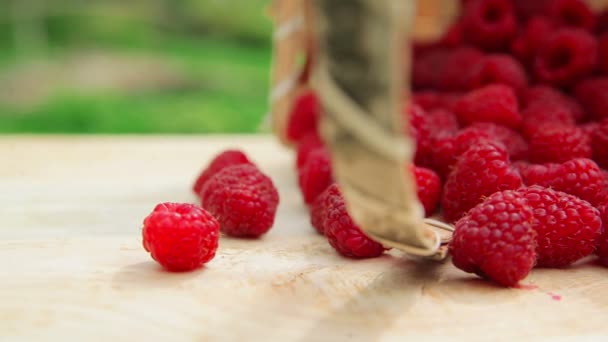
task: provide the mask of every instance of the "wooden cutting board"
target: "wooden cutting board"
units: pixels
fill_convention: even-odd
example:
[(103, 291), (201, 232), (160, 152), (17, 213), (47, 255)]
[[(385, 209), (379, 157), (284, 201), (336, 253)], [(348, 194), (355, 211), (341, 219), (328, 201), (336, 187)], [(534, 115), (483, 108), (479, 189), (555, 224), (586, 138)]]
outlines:
[[(0, 341), (28, 340), (125, 341), (141, 340), (188, 341), (241, 340), (250, 341), (335, 341), (472, 340), (554, 340), (585, 337), (599, 339), (608, 336), (608, 270), (589, 261), (566, 270), (534, 270), (519, 289), (503, 289), (453, 268), (450, 264), (424, 263), (409, 260), (395, 252), (374, 260), (354, 261), (339, 257), (311, 227), (295, 184), (292, 155), (267, 136), (155, 137), (57, 137), (5, 136), (0, 139)], [(198, 170), (217, 152), (228, 147), (242, 147), (277, 183), (282, 201), (274, 229), (260, 240), (221, 239), (217, 257), (202, 270), (180, 274), (167, 273), (154, 263), (141, 246), (140, 233), (141, 221), (159, 201), (196, 201), (189, 188)]]

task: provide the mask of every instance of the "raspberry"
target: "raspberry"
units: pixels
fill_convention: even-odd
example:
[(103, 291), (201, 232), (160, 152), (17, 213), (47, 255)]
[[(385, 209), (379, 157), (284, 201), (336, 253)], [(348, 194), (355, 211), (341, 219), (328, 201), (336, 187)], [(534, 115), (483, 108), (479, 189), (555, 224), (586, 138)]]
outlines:
[[(539, 85), (528, 88), (521, 93), (521, 101), (524, 108), (531, 106), (537, 102), (541, 102), (554, 109), (560, 108), (562, 110), (568, 109), (571, 113), (572, 117), (578, 122), (584, 121), (585, 117), (585, 113), (581, 105), (574, 99), (564, 94), (555, 88), (548, 86)], [(526, 117), (522, 112), (522, 116)]]
[(538, 186), (527, 187), (518, 191), (525, 197), (533, 211), (532, 227), (537, 233), (537, 265), (543, 267), (565, 267), (580, 259), (593, 253), (601, 233), (601, 221), (598, 210), (593, 207), (587, 202), (569, 194)]
[(509, 55), (497, 54), (485, 56), (478, 65), (475, 67), (468, 85), (469, 89), (476, 89), (489, 84), (501, 84), (509, 86), (518, 92), (524, 90), (528, 85), (528, 80), (526, 72), (520, 63)]
[(297, 147), (296, 158), (296, 169), (299, 169), (304, 166), (311, 152), (316, 149), (325, 145), (323, 143), (316, 131), (305, 134), (298, 143)]
[(416, 153), (415, 160), (422, 165), (432, 165), (432, 152), (435, 140), (441, 137), (453, 134), (458, 130), (458, 123), (456, 117), (450, 112), (443, 110), (433, 110), (428, 113), (424, 112), (420, 107), (414, 105), (409, 109), (410, 121), (410, 128), (412, 136), (416, 141)]
[[(602, 169), (602, 174), (604, 178), (604, 192), (608, 193), (608, 170), (606, 170)], [(608, 221), (605, 222), (608, 224)]]
[(304, 166), (298, 170), (298, 183), (303, 196), (304, 201), (308, 205), (312, 204), (316, 197), (328, 187), (333, 182), (333, 178), (331, 164), (331, 158), (328, 152), (324, 147), (320, 147), (311, 152)]
[[(428, 167), (436, 171), (441, 178), (445, 179), (451, 171), (459, 156), (472, 146), (478, 145), (483, 142), (492, 141), (493, 139), (488, 133), (475, 129), (465, 129), (460, 131), (455, 135), (446, 136), (436, 139), (434, 144), (430, 152), (429, 164)], [(426, 164), (419, 164), (426, 167)]]
[(294, 102), (292, 110), (291, 110), (287, 124), (287, 139), (292, 142), (297, 142), (307, 133), (317, 130), (318, 119), (320, 110), (319, 103), (316, 94), (312, 91), (307, 91), (299, 96)]
[(523, 118), (522, 131), (526, 137), (531, 137), (538, 131), (543, 130), (545, 126), (549, 125), (553, 126), (558, 125), (575, 127), (575, 120), (574, 115), (570, 109), (556, 101), (548, 101), (538, 100), (540, 101), (533, 102), (521, 112)]
[(202, 189), (206, 182), (214, 175), (226, 167), (234, 165), (243, 164), (253, 164), (242, 151), (236, 150), (226, 150), (216, 156), (210, 163), (201, 173), (196, 180), (192, 188), (194, 193), (199, 196)]
[(608, 31), (598, 38), (599, 59), (600, 67), (601, 71), (606, 75), (608, 75)]
[(445, 218), (451, 222), (460, 219), (465, 212), (482, 201), (483, 197), (488, 196), (497, 191), (517, 189), (522, 185), (522, 180), (517, 170), (511, 166), (506, 149), (499, 143), (489, 142), (469, 148), (458, 160), (453, 170), (450, 174), (445, 184), (441, 204)]
[(335, 200), (340, 194), (338, 184), (334, 183), (329, 186), (317, 197), (313, 203), (310, 208), (310, 213), (311, 225), (322, 235), (324, 235), (325, 228), (324, 225), (326, 214), (325, 210), (331, 205), (331, 201)]
[(606, 10), (599, 15), (598, 14), (596, 31), (600, 34), (607, 33), (608, 31), (608, 10)]
[(511, 52), (523, 63), (529, 67), (533, 59), (539, 46), (543, 44), (547, 37), (552, 33), (553, 25), (546, 17), (534, 17), (528, 21), (524, 29), (513, 41), (511, 45)]
[(482, 277), (490, 279), (504, 286), (513, 286), (528, 275), (535, 263), (535, 241), (536, 233), (531, 227), (532, 211), (522, 196), (514, 191), (508, 190), (494, 193), (481, 203), (472, 208), (466, 215), (456, 222), (455, 229), (449, 248), (453, 264), (458, 268), (466, 272), (474, 273)]
[(517, 30), (517, 24), (514, 9), (510, 0), (471, 0), (464, 9), (463, 22), (463, 29), (466, 40), (474, 45), (486, 50), (501, 50), (508, 46), (515, 35)]
[(219, 172), (206, 183), (201, 192), (202, 206), (214, 216), (220, 223), (221, 231), (228, 235), (240, 237), (257, 237), (267, 232), (273, 225), (279, 200), (279, 195), (271, 179), (265, 175), (254, 165), (243, 164), (228, 167)]
[(546, 13), (549, 7), (555, 0), (513, 0), (514, 6), (519, 17), (526, 19)]
[(453, 48), (460, 46), (463, 42), (463, 26), (462, 22), (458, 21), (451, 25), (438, 42), (439, 46)]
[(447, 57), (441, 73), (438, 80), (438, 88), (445, 90), (464, 90), (470, 88), (469, 83), (477, 65), (484, 60), (482, 52), (474, 48), (468, 47), (460, 47), (453, 50)]
[(596, 254), (598, 255), (600, 263), (601, 263), (605, 266), (608, 266), (608, 196), (597, 208), (600, 214), (601, 219), (603, 223), (603, 233), (600, 237), (596, 250)]
[(529, 146), (530, 160), (535, 163), (545, 163), (552, 162), (561, 163), (576, 158), (591, 158), (591, 142), (588, 136), (579, 127), (571, 127), (559, 125), (545, 125), (542, 130), (537, 130), (530, 138)]
[(608, 117), (608, 77), (598, 77), (585, 80), (577, 84), (575, 88), (575, 92), (576, 98), (590, 116), (596, 120), (600, 120)]
[(565, 26), (569, 27), (578, 28), (590, 31), (594, 29), (596, 22), (595, 15), (590, 7), (582, 0), (555, 0), (549, 7), (549, 17), (556, 23), (561, 26)]
[(522, 173), (525, 185), (538, 185), (570, 194), (586, 201), (594, 205), (598, 203), (599, 195), (604, 192), (605, 184), (604, 177), (600, 168), (594, 161), (584, 158), (573, 159), (561, 164), (554, 164), (534, 165)]
[(516, 160), (527, 159), (528, 151), (528, 144), (524, 138), (517, 132), (507, 127), (490, 123), (475, 123), (467, 128), (481, 131), (486, 133), (497, 141), (503, 144), (507, 149), (511, 160)]
[(340, 192), (335, 193), (329, 193), (326, 200), (327, 206), (325, 210), (324, 230), (330, 244), (337, 252), (344, 256), (354, 258), (369, 258), (381, 256), (385, 249), (382, 245), (367, 237), (363, 232), (352, 220), (347, 211), (345, 202)]
[(417, 196), (425, 210), (425, 215), (428, 216), (432, 215), (437, 207), (440, 196), (441, 188), (441, 181), (438, 175), (430, 169), (422, 167), (413, 167), (413, 169), (417, 190)]
[(515, 94), (512, 88), (504, 85), (489, 85), (468, 93), (457, 102), (455, 112), (459, 119), (464, 124), (469, 124), (475, 122), (491, 122), (513, 128), (517, 129), (522, 123), (522, 119), (518, 111), (518, 102)]
[(593, 158), (596, 163), (603, 168), (608, 168), (608, 118), (599, 123), (595, 130), (592, 133), (592, 144)]
[(443, 67), (449, 55), (449, 51), (444, 49), (433, 49), (423, 53), (415, 54), (412, 65), (412, 82), (415, 89), (433, 88), (437, 86), (439, 78), (443, 70)]
[(169, 203), (161, 203), (156, 206), (152, 212), (143, 221), (142, 237), (144, 249), (149, 252), (154, 260), (170, 271), (187, 271), (195, 269), (214, 258), (217, 249), (219, 237), (219, 223), (207, 212), (201, 208), (191, 204)]
[(558, 86), (567, 86), (571, 85), (580, 79), (592, 73), (597, 64), (598, 56), (598, 47), (594, 37), (585, 31), (578, 29), (561, 29), (550, 36), (539, 48), (534, 61), (534, 71), (538, 80)]
[(428, 91), (423, 91), (415, 92), (412, 96), (412, 102), (417, 105), (421, 107), (426, 111), (430, 111), (436, 109), (441, 109), (452, 112), (455, 106), (456, 101), (461, 97), (458, 93), (453, 93)]

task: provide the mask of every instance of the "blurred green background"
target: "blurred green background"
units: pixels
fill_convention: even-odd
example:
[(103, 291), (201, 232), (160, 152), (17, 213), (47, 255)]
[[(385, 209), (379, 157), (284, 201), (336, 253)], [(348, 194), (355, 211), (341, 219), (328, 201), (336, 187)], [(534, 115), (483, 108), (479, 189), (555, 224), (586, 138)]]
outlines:
[(267, 0), (0, 0), (0, 133), (189, 133), (254, 132), (258, 129), (267, 110), (267, 97), (270, 71), (272, 23), (266, 14)]

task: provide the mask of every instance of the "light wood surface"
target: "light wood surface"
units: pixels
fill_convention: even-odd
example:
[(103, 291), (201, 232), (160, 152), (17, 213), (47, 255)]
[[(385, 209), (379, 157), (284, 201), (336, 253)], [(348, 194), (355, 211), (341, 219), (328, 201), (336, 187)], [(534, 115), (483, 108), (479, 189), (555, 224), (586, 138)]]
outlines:
[[(337, 256), (324, 239), (313, 232), (295, 185), (292, 154), (269, 136), (161, 137), (9, 137), (0, 138), (0, 341), (32, 340), (91, 341), (132, 341), (143, 340), (186, 341), (342, 341), (465, 340), (469, 341), (601, 339), (608, 335), (608, 270), (590, 262), (565, 270), (535, 270), (520, 289), (503, 289), (452, 268), (451, 264), (418, 263), (394, 253), (374, 260), (353, 261)], [(161, 270), (141, 247), (140, 223), (158, 201), (195, 201), (189, 189), (194, 176), (216, 151), (235, 146), (243, 148), (275, 181), (282, 197), (275, 228), (260, 240), (221, 239), (217, 257), (202, 270), (175, 275)]]

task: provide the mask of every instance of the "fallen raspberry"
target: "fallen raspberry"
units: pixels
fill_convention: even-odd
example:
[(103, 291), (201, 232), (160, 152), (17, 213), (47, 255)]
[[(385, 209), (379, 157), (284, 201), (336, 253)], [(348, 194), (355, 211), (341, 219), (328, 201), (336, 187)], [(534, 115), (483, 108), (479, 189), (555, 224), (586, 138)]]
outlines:
[(316, 131), (305, 134), (298, 143), (297, 147), (296, 158), (296, 169), (299, 169), (304, 166), (307, 160), (310, 153), (314, 150), (320, 147), (325, 146)]
[(323, 146), (314, 150), (310, 153), (304, 166), (298, 170), (298, 183), (305, 203), (310, 206), (317, 196), (333, 183), (333, 177), (331, 165), (331, 158), (328, 151)]
[(484, 132), (490, 136), (495, 140), (503, 144), (507, 149), (510, 159), (514, 161), (518, 160), (527, 159), (528, 155), (528, 144), (524, 138), (517, 132), (507, 127), (490, 123), (475, 123), (464, 130), (476, 130)]
[(465, 90), (471, 88), (470, 81), (479, 64), (484, 60), (482, 52), (474, 48), (468, 47), (460, 47), (453, 50), (447, 57), (441, 73), (440, 73), (438, 81), (438, 88), (449, 91), (454, 91)]
[(516, 57), (526, 66), (530, 66), (537, 51), (538, 47), (542, 45), (546, 39), (552, 32), (554, 28), (552, 23), (546, 17), (534, 17), (528, 21), (524, 29), (513, 41), (511, 45), (511, 52)]
[(601, 227), (602, 223), (598, 210), (590, 205), (589, 203), (569, 194), (538, 186), (534, 186), (518, 190), (526, 199), (533, 211), (534, 217), (532, 227), (537, 233), (537, 265), (543, 267), (565, 267), (584, 257), (588, 256), (594, 252), (599, 238), (602, 231)]
[(473, 91), (462, 97), (456, 106), (455, 112), (461, 122), (466, 125), (476, 122), (491, 122), (513, 128), (518, 129), (522, 122), (522, 118), (518, 111), (518, 102), (515, 93), (511, 87), (503, 85), (489, 85)]
[(441, 204), (444, 216), (448, 222), (457, 221), (468, 210), (482, 201), (484, 197), (498, 191), (517, 189), (523, 185), (520, 174), (510, 164), (508, 154), (502, 143), (488, 142), (470, 148), (459, 158), (453, 170), (450, 174), (445, 184)]
[(525, 185), (538, 185), (570, 194), (586, 201), (594, 205), (598, 203), (599, 197), (604, 192), (605, 182), (602, 172), (598, 165), (590, 159), (582, 158), (576, 158), (560, 164), (547, 164), (530, 166), (522, 174)]
[(599, 123), (595, 128), (591, 135), (592, 139), (592, 143), (593, 159), (600, 167), (604, 168), (608, 168), (608, 118)]
[(449, 248), (453, 264), (463, 271), (476, 274), (482, 277), (490, 279), (504, 286), (513, 286), (528, 275), (535, 263), (535, 243), (536, 233), (531, 227), (532, 211), (522, 196), (516, 192), (508, 190), (494, 193), (484, 201), (468, 211), (466, 215), (456, 222), (455, 229)]
[(214, 216), (220, 223), (221, 231), (228, 235), (242, 237), (257, 237), (267, 232), (273, 225), (279, 200), (279, 195), (271, 179), (253, 165), (243, 164), (225, 168), (214, 176), (206, 183), (201, 192), (202, 206)]
[(555, 126), (557, 125), (573, 127), (575, 126), (575, 120), (573, 112), (564, 105), (556, 101), (544, 100), (546, 101), (540, 100), (532, 103), (523, 110), (521, 114), (523, 118), (522, 133), (529, 138), (534, 135), (538, 131), (543, 131), (545, 126)]
[(540, 47), (534, 61), (534, 71), (536, 76), (539, 81), (549, 83), (558, 86), (569, 86), (592, 73), (597, 64), (598, 58), (598, 47), (595, 38), (586, 31), (578, 29), (561, 29), (550, 36)]
[(511, 56), (502, 54), (492, 54), (484, 57), (476, 67), (472, 71), (468, 85), (468, 89), (475, 89), (492, 84), (503, 84), (511, 87), (518, 93), (523, 90), (528, 86), (528, 78), (526, 72), (520, 63)]
[(596, 120), (601, 120), (608, 117), (608, 77), (597, 77), (585, 80), (577, 84), (575, 90), (576, 97), (587, 113)]
[(214, 175), (226, 167), (234, 165), (243, 164), (253, 164), (242, 151), (238, 150), (226, 150), (221, 153), (214, 158), (210, 163), (201, 173), (196, 180), (192, 188), (194, 193), (198, 196), (200, 196), (200, 193), (205, 183)]
[(425, 215), (428, 216), (432, 215), (437, 207), (439, 201), (442, 183), (439, 177), (433, 170), (422, 167), (413, 167), (413, 169), (417, 191), (417, 196), (425, 210)]
[(596, 22), (595, 15), (590, 7), (582, 0), (555, 0), (549, 7), (548, 13), (551, 20), (561, 26), (578, 28), (591, 31), (595, 28)]
[(287, 126), (287, 139), (292, 142), (296, 143), (307, 133), (317, 130), (318, 119), (320, 110), (318, 100), (316, 94), (312, 91), (307, 91), (299, 96), (294, 102), (293, 107), (289, 115)]
[(334, 183), (329, 186), (318, 196), (310, 207), (310, 216), (311, 224), (316, 230), (319, 234), (324, 235), (325, 227), (324, 225), (326, 216), (326, 210), (331, 204), (331, 202), (340, 196), (340, 191), (338, 185)]
[(344, 256), (354, 258), (370, 258), (377, 257), (383, 254), (385, 250), (383, 246), (366, 236), (363, 232), (352, 220), (347, 211), (344, 199), (339, 191), (336, 193), (329, 193), (325, 203), (329, 204), (325, 210), (324, 230), (330, 244), (337, 252)]
[(536, 131), (530, 138), (529, 146), (530, 160), (535, 163), (547, 163), (551, 162), (558, 163), (564, 162), (576, 158), (591, 158), (592, 152), (590, 138), (579, 128), (560, 125), (546, 125), (541, 129)]
[(209, 213), (197, 206), (190, 204), (168, 203), (161, 203), (156, 206), (152, 212), (143, 221), (142, 237), (144, 249), (150, 253), (153, 259), (169, 271), (187, 271), (195, 269), (214, 258), (217, 249), (219, 237), (219, 224)]
[(468, 2), (464, 10), (463, 19), (463, 27), (465, 38), (470, 43), (483, 49), (492, 51), (501, 50), (509, 46), (517, 31), (517, 22), (514, 9), (510, 0), (473, 0)]

